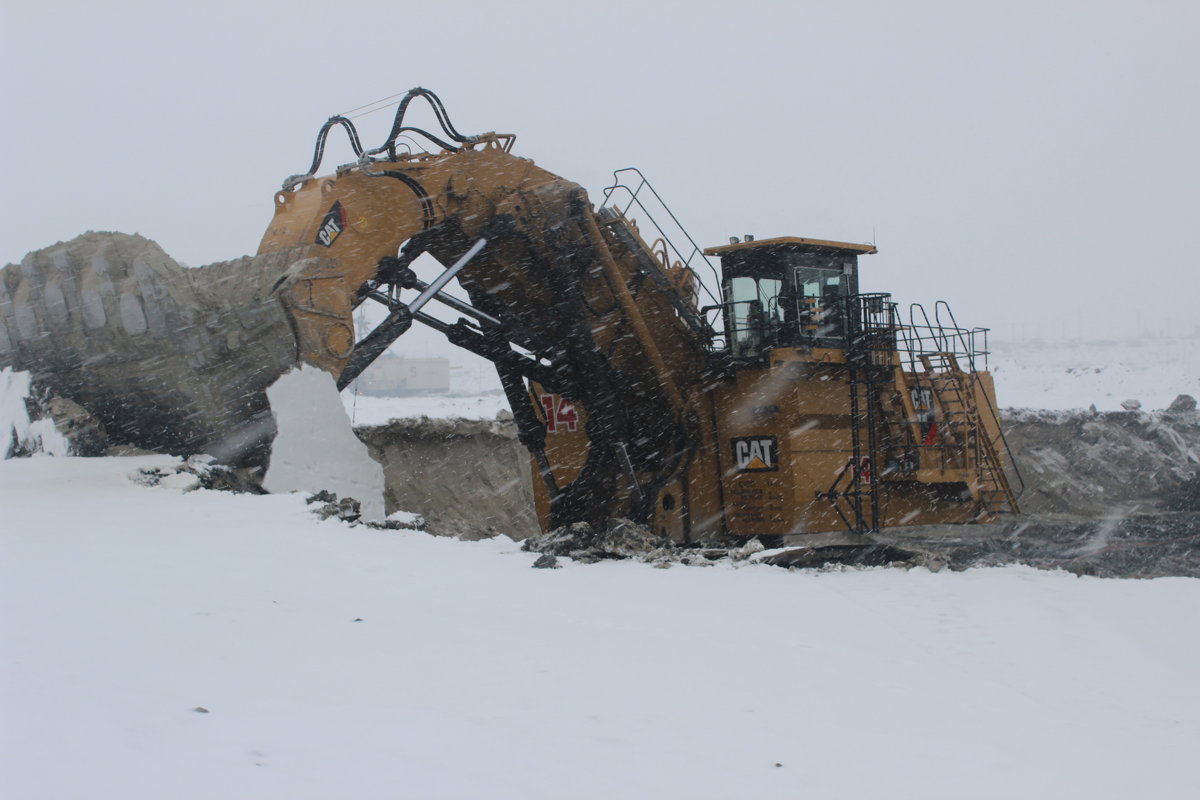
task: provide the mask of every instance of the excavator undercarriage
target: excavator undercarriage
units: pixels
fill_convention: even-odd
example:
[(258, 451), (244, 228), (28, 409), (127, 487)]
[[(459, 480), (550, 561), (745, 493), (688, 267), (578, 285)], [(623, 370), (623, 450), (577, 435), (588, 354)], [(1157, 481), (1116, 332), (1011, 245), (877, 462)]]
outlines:
[[(388, 140), (365, 151), (350, 120), (335, 116), (321, 129), (312, 166), (274, 194), (275, 213), (256, 256), (197, 269), (182, 269), (149, 240), (118, 234), (91, 234), (29, 255), (0, 279), (0, 365), (30, 370), (40, 383), (90, 409), (116, 434), (143, 447), (183, 454), (207, 452), (233, 464), (263, 461), (274, 430), (264, 391), (283, 373), (303, 361), (327, 370), (343, 389), (415, 322), (438, 329), (453, 343), (494, 362), (530, 460), (539, 518), (544, 528), (624, 516), (682, 543), (726, 536), (775, 538), (834, 531), (864, 534), (881, 526), (986, 520), (1017, 505), (995, 407), (982, 330), (961, 330), (941, 302), (932, 322), (917, 305), (904, 325), (890, 296), (858, 292), (858, 259), (874, 247), (792, 237), (739, 242), (703, 251), (683, 232), (684, 250), (663, 226), (676, 220), (640, 172), (621, 169), (597, 211), (582, 188), (512, 154), (513, 135), (461, 136), (432, 92), (416, 88), (401, 102)], [(358, 160), (318, 178), (327, 135), (336, 125), (346, 129)], [(439, 136), (404, 124), (406, 109), (418, 97), (429, 101), (443, 130)], [(382, 304), (388, 315), (369, 335), (356, 338), (353, 311), (364, 302)], [(412, 266), (424, 254), (445, 267), (433, 282), (419, 280)], [(432, 152), (403, 153), (396, 142), (403, 135), (433, 142)], [(462, 315), (452, 324), (428, 312), (434, 300)], [(634, 215), (659, 235), (648, 244)], [(467, 300), (446, 291), (455, 280)]]

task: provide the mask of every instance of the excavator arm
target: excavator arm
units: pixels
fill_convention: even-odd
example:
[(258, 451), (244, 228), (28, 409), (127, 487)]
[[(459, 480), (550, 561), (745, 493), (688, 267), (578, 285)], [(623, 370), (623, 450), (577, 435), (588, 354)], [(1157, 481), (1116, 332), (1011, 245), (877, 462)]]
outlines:
[[(260, 257), (283, 251), (303, 254), (278, 285), (279, 297), (294, 327), (300, 359), (330, 371), (344, 387), (415, 320), (441, 330), (453, 342), (494, 361), (539, 477), (546, 524), (552, 525), (619, 514), (647, 521), (663, 485), (675, 479), (696, 443), (696, 390), (706, 374), (708, 333), (693, 305), (677, 290), (630, 223), (614, 213), (598, 219), (582, 188), (508, 152), (511, 137), (486, 134), (463, 146), (431, 154), (378, 161), (365, 159), (325, 178), (303, 177), (276, 195), (276, 213), (260, 247)], [(351, 315), (359, 302), (382, 302), (390, 311), (384, 323), (355, 343)], [(560, 432), (546, 416), (560, 414), (564, 400), (573, 413), (576, 441), (547, 448), (546, 435)], [(423, 252), (446, 267), (432, 285), (418, 281), (409, 266)], [(449, 304), (465, 316), (452, 326), (421, 310), (435, 299)], [(457, 301), (441, 290), (456, 278), (471, 302)]]
[[(254, 258), (192, 270), (180, 269), (150, 243), (125, 237), (73, 242), (33, 254), (19, 267), (6, 267), (0, 299), (7, 335), (1, 355), (16, 368), (32, 369), (43, 385), (78, 400), (135, 443), (179, 453), (214, 452), (228, 461), (262, 459), (273, 429), (264, 390), (281, 374), (301, 361), (327, 370), (343, 389), (415, 321), (439, 329), (453, 342), (494, 362), (535, 467), (543, 524), (555, 525), (616, 515), (649, 521), (665, 487), (678, 481), (703, 441), (698, 387), (706, 380), (708, 330), (694, 306), (626, 219), (611, 211), (598, 218), (583, 189), (511, 153), (513, 135), (462, 136), (453, 128), (435, 95), (417, 88), (401, 103), (389, 138), (375, 150), (363, 151), (352, 122), (336, 116), (322, 128), (309, 172), (288, 179), (274, 197), (274, 215)], [(326, 137), (338, 125), (346, 130), (359, 161), (319, 176)], [(417, 97), (430, 100), (445, 138), (403, 124), (408, 103)], [(382, 303), (389, 314), (375, 330), (356, 341), (353, 311), (364, 302)], [(446, 268), (430, 285), (418, 280), (410, 266), (421, 253), (431, 256)], [(433, 152), (405, 153), (397, 142), (405, 134), (434, 142)], [(451, 325), (428, 313), (426, 305), (436, 299), (463, 315)], [(455, 278), (470, 300), (457, 300), (443, 290)]]

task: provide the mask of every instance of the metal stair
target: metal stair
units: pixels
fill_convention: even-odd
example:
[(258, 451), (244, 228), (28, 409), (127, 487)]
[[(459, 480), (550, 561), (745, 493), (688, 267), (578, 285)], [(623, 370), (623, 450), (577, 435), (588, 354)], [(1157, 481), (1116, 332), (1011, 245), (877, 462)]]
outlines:
[[(928, 375), (947, 427), (945, 434), (952, 446), (961, 450), (966, 467), (975, 474), (968, 484), (980, 515), (988, 515), (1000, 512), (1006, 507), (1013, 513), (1019, 513), (1017, 497), (1012, 488), (996, 443), (987, 433), (987, 429), (980, 418), (975, 389), (976, 374), (962, 369), (955, 354), (948, 351), (919, 354), (919, 359)], [(995, 419), (997, 431), (1000, 422)]]

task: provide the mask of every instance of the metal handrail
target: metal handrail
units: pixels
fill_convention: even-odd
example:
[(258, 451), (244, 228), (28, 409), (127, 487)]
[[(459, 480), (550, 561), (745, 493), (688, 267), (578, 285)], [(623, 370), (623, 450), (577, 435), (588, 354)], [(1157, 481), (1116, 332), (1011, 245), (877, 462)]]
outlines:
[[(977, 329), (967, 332), (959, 327), (947, 301), (938, 299), (935, 303), (935, 320), (940, 330), (944, 331), (945, 327), (941, 320), (941, 313), (943, 309), (948, 316), (951, 324), (950, 329), (958, 339), (963, 348), (963, 354), (967, 357), (972, 373), (976, 370), (974, 359), (974, 334)], [(966, 335), (971, 336), (972, 341), (968, 345)], [(984, 353), (986, 370), (986, 350)]]
[[(947, 302), (940, 300), (935, 305), (934, 321), (930, 319), (922, 304), (914, 303), (910, 305), (909, 318), (909, 330), (903, 337), (909, 350), (909, 362), (915, 372), (915, 364), (918, 356), (945, 353), (966, 359), (971, 371), (977, 371), (980, 358), (986, 371), (989, 354), (987, 336), (989, 329), (985, 328), (966, 329), (959, 326)], [(949, 321), (943, 321), (942, 315), (947, 316)]]
[[(624, 209), (616, 208), (623, 216), (628, 217), (629, 210), (636, 204), (645, 217), (657, 230), (660, 236), (675, 254), (676, 258), (686, 266), (695, 270), (692, 266), (693, 259), (699, 255), (711, 272), (716, 286), (720, 287), (720, 277), (717, 270), (669, 207), (640, 170), (635, 167), (620, 168), (613, 172), (613, 184), (605, 189), (602, 207), (609, 205), (616, 191), (623, 190), (629, 194), (629, 198)], [(639, 197), (643, 189), (647, 189), (677, 229), (693, 248), (686, 257), (666, 233), (644, 202)], [(703, 276), (697, 273), (700, 286), (711, 301), (720, 304), (719, 293), (714, 294)], [(636, 189), (632, 189), (619, 178), (622, 173), (633, 173), (640, 179)]]

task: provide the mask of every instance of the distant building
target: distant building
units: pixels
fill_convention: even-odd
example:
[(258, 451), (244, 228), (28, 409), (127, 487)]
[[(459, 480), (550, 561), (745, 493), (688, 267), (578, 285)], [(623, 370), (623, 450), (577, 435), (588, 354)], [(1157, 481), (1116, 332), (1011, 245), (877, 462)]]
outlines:
[(450, 369), (449, 360), (445, 358), (404, 358), (385, 353), (372, 364), (357, 380), (357, 391), (364, 395), (385, 397), (448, 392), (450, 387)]

